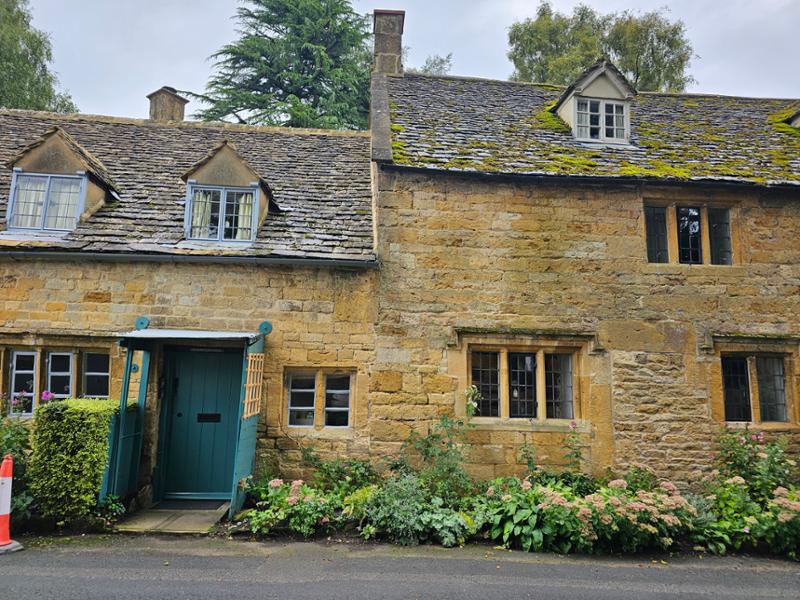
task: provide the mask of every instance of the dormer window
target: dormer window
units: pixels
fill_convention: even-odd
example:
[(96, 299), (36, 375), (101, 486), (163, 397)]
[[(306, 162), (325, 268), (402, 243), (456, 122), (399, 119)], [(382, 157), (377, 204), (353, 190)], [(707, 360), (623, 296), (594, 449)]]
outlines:
[(83, 208), (86, 184), (86, 175), (73, 176), (25, 173), (15, 169), (12, 181), (8, 221), (10, 229), (20, 229), (52, 231), (70, 231), (74, 229)]
[(258, 185), (248, 188), (216, 187), (190, 184), (190, 202), (187, 238), (195, 240), (226, 241), (253, 241), (259, 215), (254, 210), (254, 200), (258, 192)]
[(598, 99), (576, 98), (576, 135), (577, 139), (617, 141), (625, 141), (627, 137), (626, 112), (624, 103)]
[(637, 92), (624, 76), (611, 62), (603, 58), (587, 69), (569, 86), (565, 90), (556, 102), (549, 110), (560, 117), (572, 130), (575, 140), (604, 143), (627, 143), (630, 136), (630, 102)]

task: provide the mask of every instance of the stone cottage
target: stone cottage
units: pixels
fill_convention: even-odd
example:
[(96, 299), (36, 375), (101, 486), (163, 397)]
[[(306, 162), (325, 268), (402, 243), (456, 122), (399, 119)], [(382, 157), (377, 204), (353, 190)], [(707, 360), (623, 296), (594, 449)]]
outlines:
[(532, 444), (545, 465), (563, 461), (563, 436), (575, 427), (586, 445), (587, 467), (597, 472), (641, 463), (677, 480), (708, 464), (715, 434), (724, 425), (791, 435), (795, 451), (800, 445), (800, 100), (636, 92), (612, 63), (600, 59), (568, 87), (402, 73), (403, 11), (376, 11), (370, 132), (317, 131), (184, 121), (184, 99), (167, 86), (151, 94), (148, 120), (3, 110), (0, 118), (0, 393), (13, 397), (15, 414), (32, 415), (45, 389), (57, 395), (139, 400), (137, 413), (115, 442), (117, 477), (143, 498), (233, 498), (256, 462), (294, 474), (302, 469), (301, 447), (311, 447), (324, 456), (395, 456), (410, 431), (424, 431), (443, 414), (464, 414), (464, 390), (474, 384), (482, 394), (469, 449), (470, 471), (482, 478), (517, 472), (521, 445)]

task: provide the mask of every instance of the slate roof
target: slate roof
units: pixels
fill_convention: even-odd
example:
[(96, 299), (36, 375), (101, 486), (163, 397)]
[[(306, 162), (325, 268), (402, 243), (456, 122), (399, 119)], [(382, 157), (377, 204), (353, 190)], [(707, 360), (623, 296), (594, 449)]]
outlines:
[[(12, 231), (0, 233), (0, 251), (23, 250), (62, 250), (107, 253), (189, 254), (301, 259), (331, 259), (364, 262), (374, 261), (369, 138), (366, 133), (271, 128), (226, 124), (158, 122), (97, 116), (69, 115), (0, 109), (0, 166), (55, 126), (62, 128), (76, 143), (105, 168), (121, 198), (105, 206), (67, 235), (22, 239)], [(180, 177), (224, 140), (232, 142), (244, 160), (266, 180), (281, 211), (268, 214), (253, 244), (228, 247), (183, 241), (186, 186)], [(4, 228), (12, 169), (0, 167), (0, 223)]]
[(382, 77), (377, 87), (385, 86), (391, 125), (391, 150), (394, 164), (420, 168), (519, 175), (648, 178), (675, 180), (732, 181), (768, 185), (800, 185), (800, 130), (788, 126), (788, 118), (800, 108), (800, 100), (749, 98), (688, 94), (639, 93), (631, 102), (631, 134), (630, 145), (594, 144), (575, 140), (565, 123), (549, 111), (564, 91), (564, 87), (446, 76), (409, 75)]

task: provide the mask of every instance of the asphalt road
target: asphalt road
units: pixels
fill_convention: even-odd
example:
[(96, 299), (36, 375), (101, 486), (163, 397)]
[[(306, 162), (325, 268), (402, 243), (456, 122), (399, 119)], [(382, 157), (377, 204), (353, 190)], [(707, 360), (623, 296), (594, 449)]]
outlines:
[(448, 551), (437, 547), (405, 548), (359, 543), (257, 543), (205, 538), (114, 537), (78, 537), (70, 540), (22, 540), (28, 547), (22, 552), (0, 557), (0, 600), (135, 599), (162, 600), (185, 599), (367, 599), (451, 598), (461, 600), (534, 598), (538, 600), (716, 599), (800, 599), (800, 564), (770, 559), (693, 557), (617, 559), (526, 554), (477, 545)]

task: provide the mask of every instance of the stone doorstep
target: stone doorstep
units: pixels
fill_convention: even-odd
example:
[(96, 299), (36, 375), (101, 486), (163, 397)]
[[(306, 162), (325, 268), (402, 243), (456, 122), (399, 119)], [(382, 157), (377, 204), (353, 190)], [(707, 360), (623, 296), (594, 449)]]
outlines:
[(216, 510), (150, 509), (139, 511), (116, 526), (116, 531), (127, 533), (158, 533), (181, 534), (207, 534), (227, 512), (231, 504), (227, 501)]

